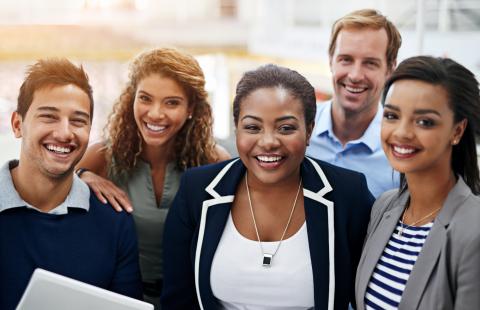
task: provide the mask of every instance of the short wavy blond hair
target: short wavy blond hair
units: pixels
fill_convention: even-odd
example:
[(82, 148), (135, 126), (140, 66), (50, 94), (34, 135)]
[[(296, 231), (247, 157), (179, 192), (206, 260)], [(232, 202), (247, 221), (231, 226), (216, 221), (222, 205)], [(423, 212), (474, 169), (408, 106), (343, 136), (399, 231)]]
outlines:
[(336, 21), (332, 27), (329, 45), (329, 56), (332, 57), (335, 51), (337, 38), (342, 29), (360, 29), (369, 28), (377, 30), (382, 28), (386, 31), (388, 39), (386, 54), (387, 64), (390, 70), (394, 69), (396, 63), (398, 52), (402, 43), (402, 39), (400, 33), (393, 23), (378, 11), (371, 9), (362, 9), (360, 10), (354, 11), (342, 17)]
[(133, 107), (137, 86), (140, 81), (151, 74), (157, 74), (175, 80), (184, 90), (187, 95), (189, 107), (193, 107), (192, 118), (187, 120), (175, 138), (175, 143), (172, 155), (175, 159), (177, 168), (183, 171), (188, 168), (218, 161), (212, 130), (213, 121), (211, 108), (207, 99), (208, 95), (205, 89), (205, 80), (203, 72), (197, 61), (191, 56), (172, 48), (158, 48), (141, 53), (130, 63), (129, 79), (123, 91), (114, 106), (105, 129), (106, 138), (108, 142), (106, 148), (106, 158), (111, 164), (111, 172), (118, 175), (128, 176), (135, 165), (142, 151), (142, 137), (138, 129), (134, 116)]

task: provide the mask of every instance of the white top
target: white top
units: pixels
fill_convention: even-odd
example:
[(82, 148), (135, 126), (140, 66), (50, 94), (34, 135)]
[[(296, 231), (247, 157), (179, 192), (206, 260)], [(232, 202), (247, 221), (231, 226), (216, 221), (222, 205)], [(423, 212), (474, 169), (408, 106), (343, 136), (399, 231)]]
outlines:
[[(290, 310), (313, 309), (314, 305), (313, 276), (306, 226), (305, 222), (297, 233), (282, 242), (280, 247), (273, 259), (270, 267), (262, 266), (263, 256), (258, 241), (248, 240), (237, 231), (230, 214), (220, 241), (213, 259), (210, 278), (213, 294), (222, 304), (224, 309), (261, 310), (273, 309), (280, 310)], [(279, 241), (275, 242), (262, 242), (264, 249), (266, 253), (273, 253)]]

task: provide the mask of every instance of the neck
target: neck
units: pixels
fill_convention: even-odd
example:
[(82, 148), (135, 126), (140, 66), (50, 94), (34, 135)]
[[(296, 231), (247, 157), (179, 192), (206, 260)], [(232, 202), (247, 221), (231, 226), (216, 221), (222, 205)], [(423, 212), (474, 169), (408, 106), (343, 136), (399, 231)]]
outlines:
[(164, 145), (166, 146), (154, 147), (145, 146), (142, 155), (142, 159), (149, 163), (151, 168), (155, 169), (159, 167), (165, 167), (174, 157), (171, 150), (174, 148), (169, 145)]
[(44, 212), (48, 212), (64, 202), (70, 191), (73, 181), (73, 172), (67, 176), (58, 178), (50, 178), (39, 172), (33, 172), (22, 165), (22, 161), (21, 160), (18, 166), (11, 170), (12, 181), (20, 197), (29, 204)]
[(300, 180), (300, 167), (292, 176), (285, 179), (274, 184), (269, 183), (265, 183), (256, 178), (253, 174), (247, 172), (248, 174), (248, 184), (250, 191), (260, 193), (270, 193), (274, 192), (279, 193), (288, 193), (294, 190), (296, 191), (298, 187)]
[(350, 113), (342, 108), (334, 102), (332, 105), (332, 115), (333, 131), (335, 135), (340, 141), (344, 145), (348, 142), (358, 139), (363, 136), (363, 135), (374, 118), (378, 110), (378, 106), (374, 105), (371, 109), (357, 113)]
[(410, 175), (406, 174), (406, 178), (410, 195), (410, 203), (409, 207), (412, 215), (419, 214), (424, 214), (428, 211), (437, 208), (442, 207), (450, 191), (456, 185), (456, 179), (452, 170), (451, 169), (441, 174), (434, 174), (420, 175), (416, 174)]

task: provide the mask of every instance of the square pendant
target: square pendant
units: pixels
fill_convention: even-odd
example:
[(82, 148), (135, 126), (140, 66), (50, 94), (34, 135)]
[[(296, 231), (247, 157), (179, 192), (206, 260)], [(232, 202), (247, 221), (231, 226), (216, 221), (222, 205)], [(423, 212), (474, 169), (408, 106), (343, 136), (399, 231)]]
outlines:
[(273, 256), (274, 255), (268, 254), (264, 254), (263, 256), (263, 260), (262, 265), (265, 267), (270, 267), (272, 262)]

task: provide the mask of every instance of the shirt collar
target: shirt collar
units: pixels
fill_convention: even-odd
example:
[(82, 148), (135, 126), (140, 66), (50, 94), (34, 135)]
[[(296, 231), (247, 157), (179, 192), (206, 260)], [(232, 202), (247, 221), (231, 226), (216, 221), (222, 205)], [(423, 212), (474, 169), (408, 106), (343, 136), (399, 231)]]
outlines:
[[(363, 135), (363, 136), (356, 140), (349, 141), (347, 144), (356, 144), (363, 143), (373, 152), (381, 148), (380, 132), (381, 128), (381, 124), (383, 113), (383, 107), (379, 104), (377, 112), (373, 119), (370, 123)], [(315, 126), (315, 136), (319, 136), (323, 134), (327, 134), (331, 138), (335, 139), (336, 142), (339, 139), (334, 135), (333, 131), (332, 114), (331, 112), (333, 101), (329, 101), (324, 103), (326, 106), (322, 108), (317, 118)]]
[[(13, 208), (20, 207), (26, 207), (39, 211), (38, 209), (24, 201), (17, 192), (14, 186), (10, 170), (18, 165), (18, 161), (14, 160), (5, 163), (0, 169), (0, 194), (0, 212)], [(88, 187), (78, 176), (74, 175), (71, 189), (64, 202), (63, 202), (58, 206), (47, 213), (59, 215), (60, 214), (68, 214), (68, 208), (79, 208), (88, 211), (90, 204), (89, 206), (90, 191)]]
[(381, 140), (380, 136), (381, 128), (381, 123), (383, 115), (383, 108), (379, 103), (378, 109), (376, 114), (361, 138), (357, 140), (362, 142), (369, 147), (372, 152), (373, 152), (381, 148)]

